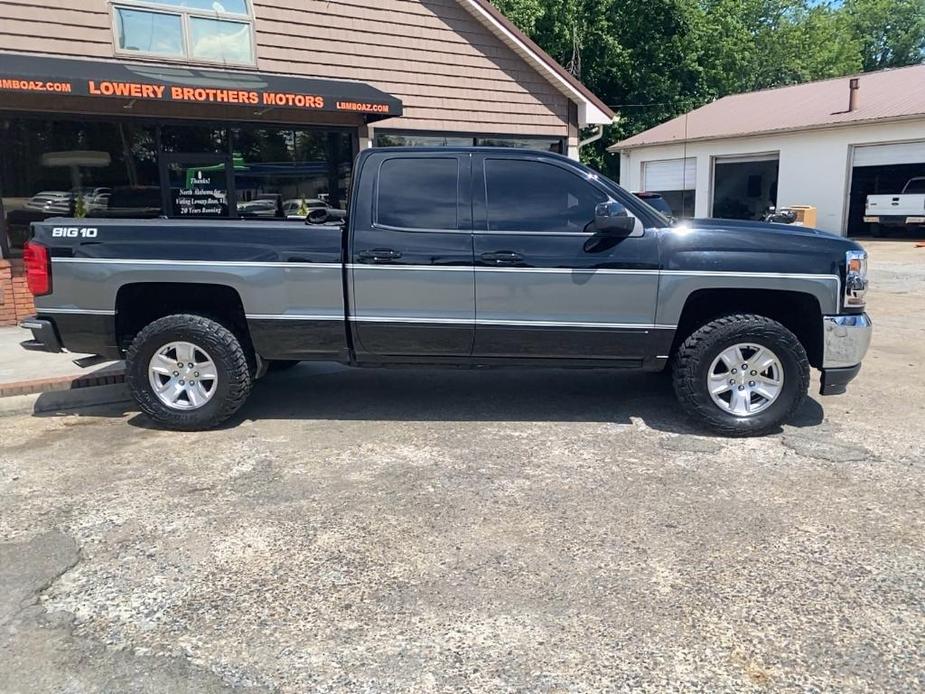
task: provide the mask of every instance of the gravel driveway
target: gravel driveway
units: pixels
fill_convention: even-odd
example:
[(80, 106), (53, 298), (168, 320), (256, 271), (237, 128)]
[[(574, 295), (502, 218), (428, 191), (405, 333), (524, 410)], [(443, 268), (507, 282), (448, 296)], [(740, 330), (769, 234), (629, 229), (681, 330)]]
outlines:
[(808, 401), (793, 426), (764, 439), (726, 440), (701, 435), (682, 417), (665, 378), (596, 372), (350, 370), (308, 365), (267, 377), (232, 428), (201, 435), (152, 431), (141, 416), (108, 408), (64, 417), (0, 417), (0, 691), (516, 691), (689, 690), (720, 691), (922, 690), (925, 682), (925, 251), (905, 242), (872, 242), (875, 341), (863, 371), (846, 396)]

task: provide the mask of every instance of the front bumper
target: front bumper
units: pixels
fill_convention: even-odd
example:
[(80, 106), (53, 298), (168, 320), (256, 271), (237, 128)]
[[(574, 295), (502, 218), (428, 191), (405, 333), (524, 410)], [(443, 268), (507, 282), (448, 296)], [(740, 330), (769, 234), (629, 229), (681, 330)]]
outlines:
[(872, 335), (872, 323), (867, 313), (823, 316), (824, 344), (824, 351), (822, 368), (821, 395), (831, 395), (844, 393), (848, 384), (859, 373), (861, 363), (868, 350)]
[(41, 351), (55, 353), (59, 353), (64, 351), (55, 327), (50, 321), (33, 317), (24, 320), (20, 322), (19, 327), (26, 329), (31, 330), (34, 339), (22, 342), (20, 346), (29, 351)]

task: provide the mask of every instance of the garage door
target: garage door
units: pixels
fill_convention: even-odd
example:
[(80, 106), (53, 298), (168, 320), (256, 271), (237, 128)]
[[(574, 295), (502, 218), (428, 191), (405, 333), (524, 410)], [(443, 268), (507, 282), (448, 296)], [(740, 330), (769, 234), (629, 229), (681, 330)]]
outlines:
[(925, 141), (881, 145), (855, 146), (853, 166), (858, 167), (911, 164), (925, 163)]
[(647, 191), (680, 191), (696, 189), (696, 158), (688, 158), (684, 159), (656, 160), (643, 162), (643, 189)]

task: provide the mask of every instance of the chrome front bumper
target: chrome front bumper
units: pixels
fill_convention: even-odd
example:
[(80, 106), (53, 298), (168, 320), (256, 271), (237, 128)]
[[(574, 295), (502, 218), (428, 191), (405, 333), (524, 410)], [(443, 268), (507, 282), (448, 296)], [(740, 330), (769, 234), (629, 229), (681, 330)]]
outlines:
[(842, 369), (859, 365), (864, 357), (869, 347), (872, 334), (872, 322), (866, 313), (860, 314), (847, 314), (827, 316), (823, 316), (824, 338), (824, 346), (823, 369)]

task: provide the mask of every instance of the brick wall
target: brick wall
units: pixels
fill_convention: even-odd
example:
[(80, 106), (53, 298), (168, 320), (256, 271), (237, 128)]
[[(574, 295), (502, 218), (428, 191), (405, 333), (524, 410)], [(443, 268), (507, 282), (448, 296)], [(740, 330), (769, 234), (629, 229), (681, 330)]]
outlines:
[(0, 326), (9, 326), (14, 325), (20, 320), (35, 313), (33, 298), (26, 285), (25, 271), (21, 260), (10, 260), (0, 259)]

